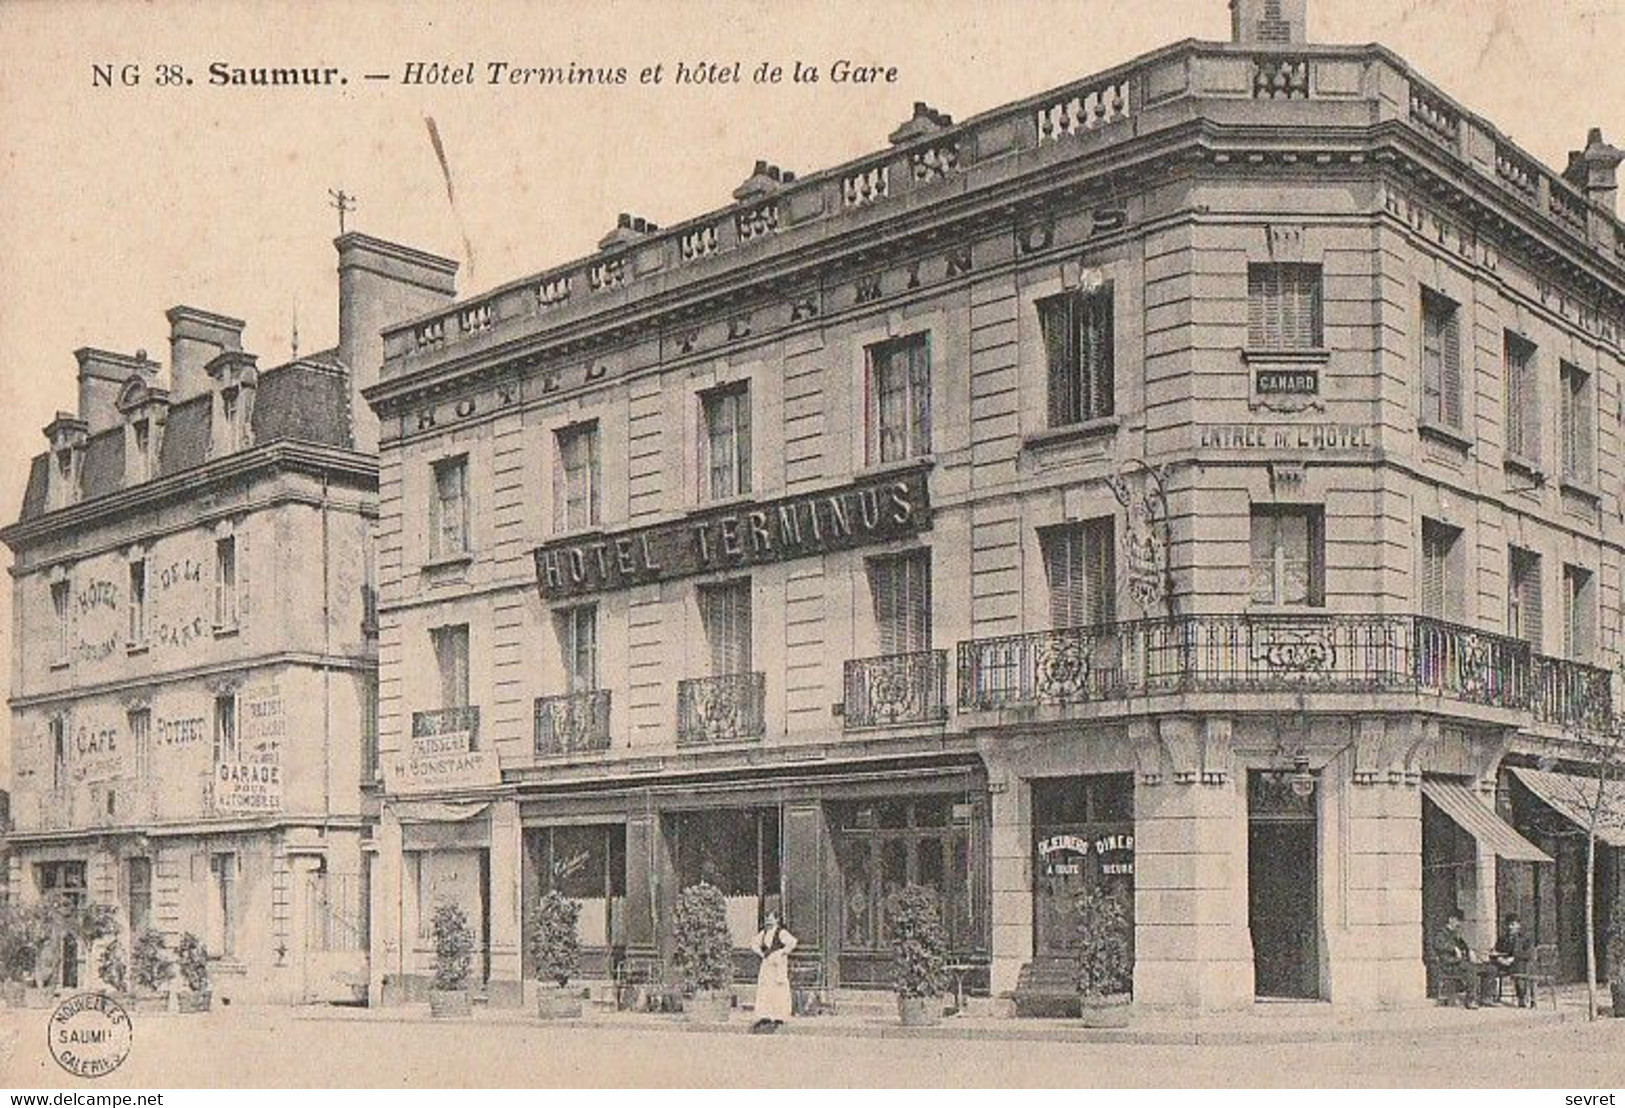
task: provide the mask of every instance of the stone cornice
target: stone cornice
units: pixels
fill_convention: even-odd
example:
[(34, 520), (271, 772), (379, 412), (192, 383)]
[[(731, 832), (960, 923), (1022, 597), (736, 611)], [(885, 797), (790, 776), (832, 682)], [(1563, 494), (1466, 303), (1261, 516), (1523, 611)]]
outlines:
[(30, 545), (63, 533), (102, 526), (119, 518), (189, 500), (222, 485), (280, 471), (341, 476), (374, 490), (377, 483), (377, 458), (347, 449), (289, 440), (278, 440), (89, 500), (85, 500), (0, 529), (0, 541), (18, 553)]

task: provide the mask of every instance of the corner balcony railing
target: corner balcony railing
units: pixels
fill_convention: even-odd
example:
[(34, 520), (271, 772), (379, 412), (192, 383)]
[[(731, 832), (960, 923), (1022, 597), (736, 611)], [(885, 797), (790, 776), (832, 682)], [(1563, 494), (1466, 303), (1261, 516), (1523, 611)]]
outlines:
[(1530, 712), (1537, 721), (1588, 732), (1604, 732), (1613, 718), (1609, 672), (1585, 664), (1536, 655), (1526, 642), (1425, 617), (1304, 613), (1289, 615), (1204, 615), (1056, 630), (962, 642), (959, 648), (959, 708), (972, 711), (1036, 705), (1084, 703), (1179, 692), (1259, 692), (1308, 690), (1356, 692), (1413, 691), (1470, 703)]
[(609, 749), (611, 695), (609, 690), (601, 689), (579, 693), (540, 697), (535, 700), (535, 748), (538, 755), (551, 756), (602, 751)]
[(847, 730), (889, 725), (941, 722), (947, 718), (947, 653), (943, 650), (929, 650), (846, 661), (845, 665), (843, 719)]
[(680, 680), (678, 684), (678, 716), (677, 739), (679, 747), (758, 740), (764, 735), (765, 673), (756, 672)]

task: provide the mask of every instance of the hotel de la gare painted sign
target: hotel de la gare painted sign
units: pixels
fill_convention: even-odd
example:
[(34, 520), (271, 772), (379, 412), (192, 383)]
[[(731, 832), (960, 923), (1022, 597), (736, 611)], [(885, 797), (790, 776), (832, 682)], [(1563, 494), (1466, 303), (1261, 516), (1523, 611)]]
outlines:
[(538, 586), (544, 600), (557, 600), (731, 569), (771, 563), (876, 544), (930, 529), (931, 512), (925, 466), (870, 476), (844, 486), (762, 502), (736, 502), (695, 512), (680, 520), (543, 544), (534, 550)]

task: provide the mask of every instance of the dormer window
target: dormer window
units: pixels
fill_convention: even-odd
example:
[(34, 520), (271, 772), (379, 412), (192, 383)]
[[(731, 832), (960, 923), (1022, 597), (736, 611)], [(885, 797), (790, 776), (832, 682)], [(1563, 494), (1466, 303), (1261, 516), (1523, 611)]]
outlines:
[(151, 475), (152, 471), (150, 422), (144, 419), (135, 422), (132, 426), (134, 453), (134, 476), (136, 480), (147, 480)]
[(224, 431), (224, 452), (233, 452), (239, 449), (243, 443), (240, 431), (240, 414), (239, 389), (231, 388), (221, 391), (222, 416)]

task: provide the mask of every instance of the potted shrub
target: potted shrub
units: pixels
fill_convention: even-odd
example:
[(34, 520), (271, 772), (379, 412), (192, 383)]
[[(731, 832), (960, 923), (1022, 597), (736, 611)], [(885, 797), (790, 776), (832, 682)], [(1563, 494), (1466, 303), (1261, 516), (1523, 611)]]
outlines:
[(893, 935), (894, 986), (897, 994), (900, 1019), (905, 1026), (927, 1026), (939, 1022), (942, 1012), (942, 997), (947, 987), (946, 941), (941, 922), (937, 891), (926, 886), (908, 885), (891, 894), (887, 904)]
[(185, 1012), (207, 1011), (211, 1005), (210, 977), (207, 951), (200, 939), (193, 933), (187, 932), (178, 937), (175, 948), (175, 967), (186, 987), (185, 993), (176, 993), (176, 1006), (178, 1011)]
[(699, 1022), (725, 1022), (732, 1005), (732, 946), (726, 923), (726, 902), (720, 890), (709, 883), (702, 882), (682, 890), (676, 904), (673, 921), (674, 965), (684, 996), (684, 1010), (690, 1019)]
[(129, 978), (134, 990), (132, 1001), (137, 1010), (162, 1009), (167, 1006), (167, 991), (175, 972), (175, 963), (166, 947), (162, 933), (151, 928), (145, 928), (133, 939), (130, 960)]
[(103, 945), (97, 965), (98, 975), (105, 986), (116, 994), (123, 995), (128, 992), (128, 964), (125, 957), (122, 943), (117, 937)]
[(1082, 1019), (1087, 1027), (1123, 1027), (1128, 1023), (1132, 983), (1131, 925), (1126, 897), (1122, 893), (1091, 887), (1080, 893), (1076, 899), (1078, 951), (1077, 979)]
[(580, 956), (578, 928), (580, 905), (554, 890), (545, 894), (532, 910), (530, 947), (538, 983), (538, 1017), (544, 1019), (572, 1018), (581, 1016), (581, 997), (568, 989), (569, 980), (578, 972)]
[(1621, 890), (1615, 899), (1608, 925), (1609, 931), (1606, 950), (1610, 972), (1610, 983), (1613, 1015), (1617, 1018), (1625, 1018), (1625, 890)]
[(431, 1015), (436, 1018), (468, 1018), (471, 1014), (471, 1002), (468, 986), (475, 940), (465, 912), (458, 904), (442, 902), (436, 906), (432, 922), (432, 933), (434, 944), (434, 975), (430, 996)]
[(45, 944), (41, 909), (39, 905), (0, 904), (0, 995), (8, 1006), (20, 1007), (25, 1004), (28, 991), (33, 982), (39, 955)]

